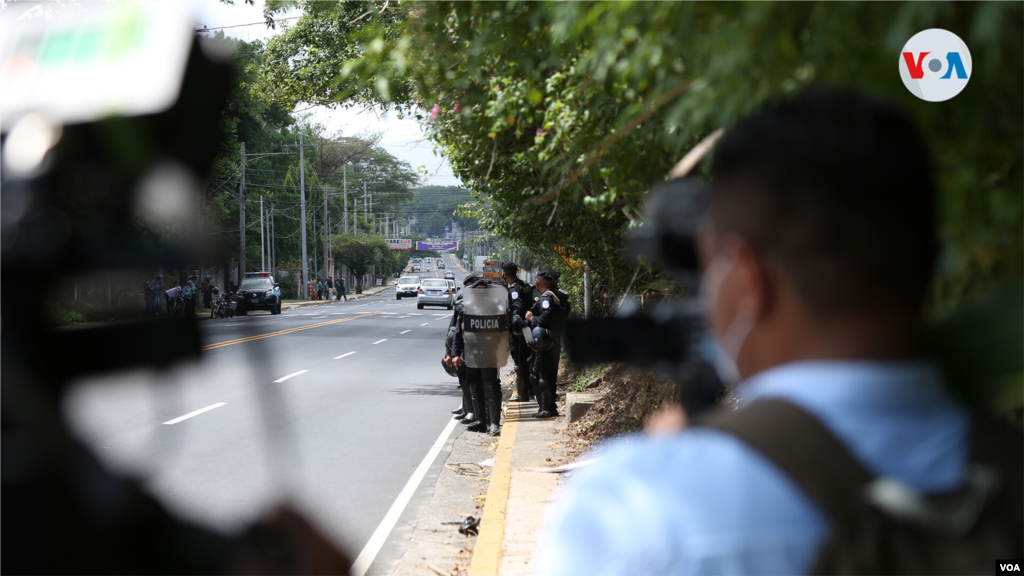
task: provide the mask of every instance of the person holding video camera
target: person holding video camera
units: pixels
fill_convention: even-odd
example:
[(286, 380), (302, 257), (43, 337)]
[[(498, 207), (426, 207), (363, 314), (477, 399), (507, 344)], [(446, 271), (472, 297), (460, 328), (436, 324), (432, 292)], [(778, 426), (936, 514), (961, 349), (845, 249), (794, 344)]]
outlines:
[[(716, 372), (740, 399), (738, 412), (712, 411), (681, 432), (611, 446), (561, 494), (535, 564), (540, 574), (788, 574), (825, 573), (988, 573), (993, 558), (1021, 556), (1021, 446), (1019, 430), (984, 444), (986, 419), (974, 416), (947, 391), (940, 368), (924, 354), (921, 317), (937, 254), (935, 190), (927, 145), (907, 114), (873, 98), (845, 90), (805, 93), (739, 122), (724, 134), (713, 152), (707, 217), (698, 237), (703, 302)], [(964, 529), (952, 506), (933, 505), (933, 494), (953, 496), (976, 512)], [(985, 488), (979, 461), (1002, 478)]]
[(536, 299), (532, 308), (525, 314), (525, 319), (534, 331), (534, 348), (532, 370), (539, 410), (533, 416), (537, 418), (557, 417), (557, 380), (561, 349), (561, 338), (570, 307), (568, 294), (558, 288), (560, 274), (556, 269), (539, 272), (535, 280), (537, 291), (541, 294)]

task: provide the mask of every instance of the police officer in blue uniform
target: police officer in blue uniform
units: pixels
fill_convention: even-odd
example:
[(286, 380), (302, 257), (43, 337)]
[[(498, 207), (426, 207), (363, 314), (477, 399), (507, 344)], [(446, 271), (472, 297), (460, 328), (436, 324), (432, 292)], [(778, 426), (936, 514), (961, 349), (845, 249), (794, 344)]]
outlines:
[[(463, 315), (458, 322), (451, 353), (451, 361), (457, 367), (464, 367), (466, 375), (465, 379), (470, 389), (476, 420), (468, 423), (470, 431), (485, 431), (492, 436), (500, 435), (500, 426), (501, 404), (502, 400), (497, 368), (475, 368), (464, 366), (462, 359), (465, 350), (464, 327)], [(466, 278), (464, 282), (467, 289), (488, 288), (488, 281), (471, 276)]]
[(570, 309), (569, 295), (558, 288), (560, 273), (555, 270), (547, 270), (538, 274), (535, 283), (539, 295), (525, 318), (531, 328), (540, 328), (548, 331), (552, 346), (546, 350), (534, 350), (531, 376), (535, 383), (535, 389), (538, 399), (539, 411), (532, 416), (539, 418), (548, 418), (558, 416), (556, 401), (557, 396), (556, 387), (561, 348), (561, 338)]
[(525, 317), (532, 304), (532, 288), (516, 276), (519, 268), (514, 262), (503, 262), (502, 267), (502, 279), (509, 292), (509, 302), (508, 306), (510, 321), (509, 351), (516, 369), (516, 384), (515, 393), (510, 397), (509, 401), (530, 402), (530, 388), (531, 384), (529, 376), (532, 352), (528, 347), (521, 331), (527, 324)]
[[(470, 387), (466, 377), (467, 376), (465, 364), (460, 362), (458, 367), (454, 366), (452, 359), (456, 339), (461, 328), (464, 311), (461, 292), (456, 300), (446, 339), (446, 355), (444, 359), (444, 363), (448, 369), (456, 372), (463, 397), (461, 407), (451, 412), (461, 423), (469, 425), (471, 429), (481, 428), (481, 424), (476, 416), (478, 412), (473, 403), (473, 399)], [(463, 281), (464, 286), (470, 285), (477, 281), (478, 277), (474, 275), (467, 275)], [(461, 352), (457, 355), (461, 356)]]

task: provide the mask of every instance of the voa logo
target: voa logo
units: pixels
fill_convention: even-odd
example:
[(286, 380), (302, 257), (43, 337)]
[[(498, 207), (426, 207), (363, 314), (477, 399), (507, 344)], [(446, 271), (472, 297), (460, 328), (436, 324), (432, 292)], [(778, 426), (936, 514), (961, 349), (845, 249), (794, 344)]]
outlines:
[(1004, 573), (1015, 572), (1020, 573), (1020, 561), (1007, 561), (1001, 560), (997, 561), (998, 571), (997, 573)]
[(933, 102), (940, 102), (948, 100), (960, 93), (966, 86), (970, 78), (972, 70), (972, 62), (970, 52), (964, 42), (955, 34), (946, 30), (936, 28), (922, 31), (913, 36), (904, 46), (899, 59), (900, 76), (908, 90), (920, 99)]

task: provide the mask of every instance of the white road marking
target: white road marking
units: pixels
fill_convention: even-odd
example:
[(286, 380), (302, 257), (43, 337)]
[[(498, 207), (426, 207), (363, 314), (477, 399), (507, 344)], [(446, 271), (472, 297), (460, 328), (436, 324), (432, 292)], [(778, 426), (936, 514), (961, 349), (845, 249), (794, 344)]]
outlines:
[(281, 383), (289, 379), (302, 374), (308, 372), (308, 370), (301, 370), (283, 377), (279, 379), (274, 381), (274, 383)]
[(382, 339), (372, 343), (374, 345), (375, 345), (379, 344), (388, 340), (389, 339)]
[(373, 534), (356, 559), (351, 569), (351, 575), (356, 576), (364, 576), (412, 498), (433, 462), (440, 452), (458, 421), (451, 419), (438, 438), (414, 472), (405, 486)]
[(356, 353), (356, 351), (351, 351), (353, 352), (346, 353), (333, 358), (333, 359), (338, 360), (336, 359), (341, 359), (345, 357), (350, 356)]
[(395, 315), (398, 313), (386, 312), (381, 312), (382, 315)]
[(400, 335), (405, 334), (411, 331), (411, 328), (410, 330), (406, 330), (402, 332), (400, 332)]
[(324, 315), (322, 316), (317, 316), (312, 319), (321, 319), (326, 318), (330, 315)]
[(307, 314), (303, 314), (303, 316), (314, 316), (317, 314), (315, 313), (305, 313)]
[(188, 419), (203, 413), (220, 407), (227, 404), (223, 402), (220, 402), (192, 412), (183, 416), (179, 417), (163, 423), (165, 425), (173, 425), (180, 422)]
[(424, 314), (420, 313), (409, 313), (409, 315), (414, 316), (421, 316)]
[(429, 323), (424, 323), (420, 325), (421, 327), (426, 326), (430, 323), (428, 322)]

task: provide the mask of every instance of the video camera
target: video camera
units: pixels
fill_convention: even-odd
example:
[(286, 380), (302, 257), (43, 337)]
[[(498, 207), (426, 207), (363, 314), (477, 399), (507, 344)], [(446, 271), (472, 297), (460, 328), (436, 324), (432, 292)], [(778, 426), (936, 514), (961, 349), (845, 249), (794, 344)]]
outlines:
[(724, 388), (704, 353), (708, 345), (700, 283), (697, 238), (700, 223), (707, 209), (707, 191), (692, 179), (676, 178), (652, 190), (645, 205), (643, 224), (626, 234), (626, 249), (633, 259), (643, 258), (663, 264), (687, 295), (684, 299), (658, 301), (643, 315), (622, 305), (619, 317), (569, 321), (566, 331), (567, 351), (572, 362), (582, 364), (618, 362), (654, 370), (679, 384), (678, 392), (688, 413), (692, 415), (714, 405)]

